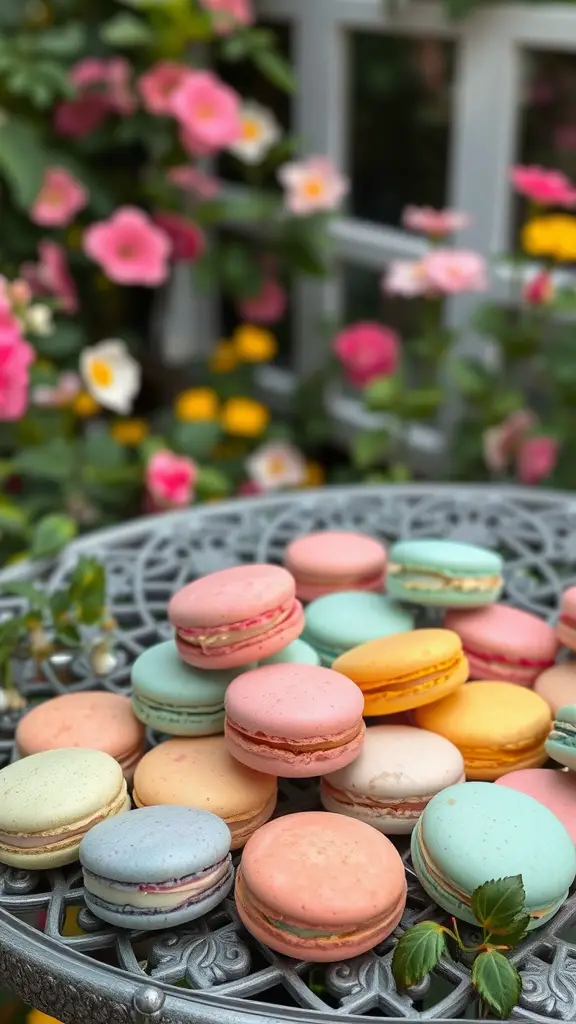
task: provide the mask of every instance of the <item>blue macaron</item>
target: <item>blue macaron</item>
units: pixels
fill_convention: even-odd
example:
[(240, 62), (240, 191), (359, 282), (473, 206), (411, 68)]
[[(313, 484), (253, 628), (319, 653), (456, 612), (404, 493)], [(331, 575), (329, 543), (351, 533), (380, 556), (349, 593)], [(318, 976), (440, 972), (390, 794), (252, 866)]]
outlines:
[(552, 730), (545, 744), (545, 749), (548, 756), (558, 763), (572, 770), (576, 770), (576, 704), (560, 707), (556, 713)]
[(448, 787), (430, 800), (412, 834), (412, 863), (423, 887), (431, 898), (452, 915), (470, 923), (477, 923), (471, 908), (471, 895), (475, 889), (490, 880), (521, 874), (525, 889), (525, 910), (532, 918), (530, 929), (535, 929), (546, 923), (561, 907), (576, 876), (576, 852), (573, 841), (563, 824), (549, 809), (528, 795), (510, 788), (483, 782), (467, 782)]
[(278, 652), (265, 659), (261, 660), (258, 665), (266, 665), (282, 663), (297, 663), (318, 666), (320, 662), (319, 656), (310, 644), (301, 639), (297, 639)]
[(81, 843), (79, 856), (83, 870), (85, 902), (88, 908), (99, 918), (110, 924), (130, 929), (151, 929), (169, 928), (198, 918), (218, 905), (232, 888), (233, 874), (230, 851), (231, 835), (228, 826), (214, 814), (193, 808), (173, 805), (142, 808), (104, 821), (92, 828)]
[(414, 619), (411, 613), (389, 597), (378, 593), (358, 591), (333, 593), (315, 600), (308, 605), (305, 612), (306, 625), (303, 636), (306, 642), (317, 652), (322, 665), (329, 667), (341, 655), (355, 647), (370, 641), (394, 634), (409, 631), (414, 628)]
[(132, 702), (135, 715), (145, 724), (162, 733), (175, 736), (201, 736), (224, 732), (224, 696), (228, 685), (239, 671), (205, 671), (193, 668), (181, 661), (174, 641), (168, 641), (151, 647), (137, 658), (131, 669), (132, 693)]
[(392, 546), (389, 555), (386, 584), (388, 594), (398, 600), (422, 605), (452, 608), (475, 608), (490, 604), (498, 600), (503, 588), (503, 560), (498, 553), (473, 545), (446, 540), (424, 539), (414, 539), (399, 542)]

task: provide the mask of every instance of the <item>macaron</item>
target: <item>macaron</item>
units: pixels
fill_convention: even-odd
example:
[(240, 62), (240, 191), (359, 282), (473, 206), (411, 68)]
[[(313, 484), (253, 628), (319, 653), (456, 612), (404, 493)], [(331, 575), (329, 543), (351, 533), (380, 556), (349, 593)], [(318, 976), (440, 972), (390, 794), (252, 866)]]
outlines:
[(439, 735), (409, 726), (383, 724), (367, 728), (363, 749), (352, 764), (334, 773), (323, 777), (321, 781), (321, 801), (326, 810), (344, 814), (373, 826), (385, 834), (406, 834), (411, 832), (428, 802), (438, 792), (454, 783), (464, 781), (464, 763), (460, 751), (451, 743)]
[(277, 802), (277, 778), (271, 775), (259, 772), (242, 764), (229, 753), (223, 736), (172, 739), (160, 744), (148, 752), (138, 766), (134, 780), (133, 800), (138, 807), (173, 804), (194, 807), (214, 813), (225, 821), (230, 831), (232, 850), (241, 848), (252, 833), (272, 816)]
[(415, 710), (413, 718), (417, 726), (440, 734), (457, 746), (464, 757), (466, 779), (492, 781), (513, 770), (541, 767), (547, 758), (544, 745), (551, 727), (550, 711), (545, 701), (531, 690), (501, 681), (474, 681), (435, 704)]
[(351, 649), (371, 640), (414, 629), (414, 616), (399, 604), (383, 594), (359, 591), (345, 591), (327, 595), (311, 602), (306, 608), (304, 638), (317, 652), (323, 665), (330, 667), (337, 657)]
[(542, 926), (555, 914), (565, 901), (576, 874), (576, 852), (573, 841), (563, 825), (549, 809), (528, 795), (507, 787), (477, 782), (456, 785), (443, 790), (429, 802), (412, 834), (412, 862), (421, 884), (430, 897), (451, 915), (472, 924), (477, 923), (471, 908), (472, 892), (487, 881), (520, 874), (524, 885), (526, 911), (531, 917), (530, 930)]
[(260, 665), (283, 663), (296, 663), (313, 665), (317, 666), (321, 663), (318, 655), (311, 645), (301, 638), (294, 641), (275, 654), (260, 661)]
[(386, 550), (378, 540), (360, 533), (349, 531), (321, 531), (298, 537), (287, 546), (284, 557), (284, 564), (296, 580), (297, 596), (304, 601), (310, 601), (334, 592), (355, 590), (370, 591), (379, 591), (383, 589), (386, 563)]
[(496, 785), (501, 785), (527, 794), (549, 809), (562, 823), (570, 835), (574, 843), (576, 843), (576, 776), (571, 772), (566, 772), (553, 769), (540, 768), (523, 770), (510, 773), (496, 780)]
[(443, 629), (419, 629), (374, 640), (354, 648), (341, 656), (333, 663), (333, 669), (353, 680), (361, 689), (364, 695), (366, 716), (379, 716), (408, 710), (438, 700), (461, 686), (468, 679), (468, 663), (463, 653), (460, 639), (454, 632)]
[(399, 922), (405, 907), (407, 889), (404, 865), (398, 852), (387, 838), (365, 823), (341, 815), (322, 812), (305, 812), (283, 816), (263, 826), (246, 844), (237, 876), (235, 891), (237, 911), (248, 931), (261, 942), (284, 955), (312, 962), (336, 961), (357, 956), (371, 949), (389, 935)]
[(559, 645), (553, 627), (532, 613), (502, 604), (495, 604), (469, 611), (450, 610), (445, 616), (444, 625), (458, 633), (462, 641), (464, 652), (469, 662), (471, 678), (500, 680), (531, 687), (539, 674), (554, 664)]
[(226, 717), (225, 734), (229, 751), (238, 760), (254, 769), (277, 776), (290, 777), (310, 777), (322, 775), (347, 765), (358, 756), (364, 740), (363, 699), (361, 691), (347, 678), (327, 668), (294, 663), (263, 666), (239, 676), (229, 685), (225, 700)]
[(576, 704), (562, 706), (555, 714), (552, 729), (545, 745), (546, 752), (550, 758), (572, 770), (576, 770)]
[(59, 867), (77, 861), (81, 839), (93, 827), (105, 819), (129, 810), (130, 804), (125, 778), (118, 762), (108, 754), (95, 749), (63, 748), (33, 754), (0, 770), (0, 863), (26, 870)]
[(565, 590), (561, 599), (559, 611), (559, 617), (556, 628), (556, 634), (559, 642), (573, 651), (576, 651), (576, 586), (572, 586)]
[(200, 736), (221, 733), (224, 727), (224, 697), (227, 687), (238, 670), (205, 671), (188, 666), (180, 659), (175, 641), (169, 641), (155, 645), (144, 652), (136, 659), (131, 670), (133, 710), (138, 719), (150, 727), (164, 734), (183, 736)]
[(197, 919), (220, 904), (233, 886), (233, 871), (230, 853), (230, 833), (223, 821), (215, 815), (190, 807), (163, 806), (140, 809), (97, 826), (83, 839), (80, 848), (86, 906), (99, 918), (110, 924), (124, 928), (152, 930), (172, 927)]
[(245, 666), (274, 654), (299, 637), (304, 627), (302, 604), (295, 598), (295, 584), (291, 574), (279, 566), (254, 564), (238, 566), (209, 574), (189, 584), (177, 592), (169, 602), (168, 617), (176, 631), (176, 643), (179, 655), (188, 664), (201, 669), (225, 669)]
[(16, 743), (20, 756), (25, 757), (48, 750), (77, 747), (100, 750), (108, 754), (118, 761), (127, 779), (131, 780), (136, 764), (143, 754), (145, 747), (145, 728), (135, 716), (129, 698), (108, 692), (87, 691), (64, 694), (38, 704), (20, 719), (16, 731)]
[(440, 606), (448, 608), (478, 607), (496, 602), (503, 588), (503, 560), (497, 553), (472, 545), (446, 540), (424, 539), (415, 539), (398, 542), (390, 549), (387, 575), (387, 592), (395, 599), (428, 606)]
[(553, 717), (561, 707), (571, 704), (576, 704), (576, 662), (567, 662), (556, 665), (539, 675), (534, 685), (534, 690), (549, 704)]

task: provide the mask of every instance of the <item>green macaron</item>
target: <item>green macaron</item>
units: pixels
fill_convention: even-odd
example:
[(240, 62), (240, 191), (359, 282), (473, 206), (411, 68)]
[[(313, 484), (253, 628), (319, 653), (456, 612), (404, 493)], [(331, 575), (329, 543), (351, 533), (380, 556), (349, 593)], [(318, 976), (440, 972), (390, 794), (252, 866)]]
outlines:
[(412, 614), (392, 599), (379, 593), (363, 591), (350, 591), (333, 593), (317, 599), (308, 605), (305, 612), (306, 625), (303, 636), (305, 641), (314, 648), (324, 666), (329, 667), (341, 655), (355, 647), (372, 640), (414, 629), (414, 620)]
[(498, 553), (474, 545), (438, 539), (413, 539), (396, 543), (390, 550), (387, 570), (386, 587), (389, 595), (398, 600), (422, 605), (452, 608), (475, 608), (490, 604), (498, 600), (503, 588), (503, 560)]
[(558, 763), (572, 770), (576, 770), (576, 704), (560, 707), (556, 713), (552, 730), (545, 745), (545, 749), (548, 756)]

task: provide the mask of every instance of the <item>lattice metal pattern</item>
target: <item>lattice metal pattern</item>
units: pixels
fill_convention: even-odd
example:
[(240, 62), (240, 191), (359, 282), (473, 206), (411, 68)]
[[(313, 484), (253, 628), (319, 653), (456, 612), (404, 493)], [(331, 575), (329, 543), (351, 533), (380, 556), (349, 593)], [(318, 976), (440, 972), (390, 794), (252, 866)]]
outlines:
[[(256, 561), (280, 562), (285, 545), (298, 534), (325, 528), (350, 528), (369, 533), (388, 543), (402, 536), (437, 536), (472, 541), (497, 549), (506, 559), (506, 601), (553, 620), (561, 590), (576, 582), (576, 498), (528, 491), (416, 486), (401, 488), (350, 488), (209, 506), (173, 515), (143, 520), (91, 537), (76, 545), (46, 578), (48, 588), (60, 584), (80, 551), (95, 553), (106, 562), (111, 610), (119, 625), (116, 640), (116, 666), (106, 678), (95, 680), (85, 658), (57, 658), (45, 666), (44, 679), (37, 679), (30, 665), (22, 665), (20, 687), (29, 696), (100, 687), (119, 693), (129, 693), (129, 665), (142, 650), (172, 635), (164, 613), (172, 592), (195, 577), (222, 567)], [(192, 1017), (195, 990), (260, 1003), (260, 1013), (279, 1019), (293, 1006), (347, 1018), (365, 1014), (392, 1018), (435, 1019), (462, 1016), (472, 997), (467, 965), (446, 959), (431, 978), (409, 994), (397, 995), (391, 976), (392, 937), (371, 953), (351, 961), (322, 966), (287, 960), (254, 941), (239, 924), (232, 899), (198, 923), (160, 934), (130, 933), (104, 926), (83, 906), (80, 869), (77, 865), (60, 871), (27, 873), (7, 868), (0, 870), (0, 909), (28, 922), (66, 949), (123, 969), (137, 982), (181, 986), (179, 1000), (182, 1016)], [(532, 934), (513, 955), (525, 985), (517, 1017), (536, 1020), (576, 1019), (576, 894), (549, 926)], [(410, 883), (407, 909), (398, 932), (419, 920), (443, 917), (422, 890), (413, 874), (405, 842), (402, 847)], [(282, 781), (278, 813), (318, 807), (316, 782)], [(12, 741), (17, 715), (9, 714), (0, 718), (0, 756), (4, 764), (13, 757)], [(0, 616), (19, 609), (18, 601), (1, 599)], [(76, 908), (82, 935), (69, 927), (71, 908)]]

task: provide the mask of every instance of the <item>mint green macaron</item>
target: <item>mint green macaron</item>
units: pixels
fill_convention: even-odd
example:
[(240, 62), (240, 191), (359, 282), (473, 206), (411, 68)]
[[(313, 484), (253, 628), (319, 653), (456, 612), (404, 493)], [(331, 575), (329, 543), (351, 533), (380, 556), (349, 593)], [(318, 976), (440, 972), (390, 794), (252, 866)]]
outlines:
[(323, 666), (331, 667), (336, 658), (355, 647), (372, 640), (398, 633), (409, 631), (415, 627), (412, 613), (388, 597), (379, 593), (360, 591), (330, 593), (311, 602), (305, 610), (305, 627), (303, 635), (304, 640), (315, 649)]
[(282, 663), (297, 663), (318, 666), (320, 662), (319, 656), (310, 644), (301, 639), (297, 639), (278, 652), (259, 662), (258, 665), (266, 665)]
[(386, 582), (387, 593), (397, 600), (416, 604), (449, 608), (475, 608), (490, 604), (498, 600), (503, 588), (503, 560), (498, 553), (474, 545), (438, 539), (414, 539), (398, 542), (390, 548)]
[(201, 736), (224, 732), (224, 695), (229, 684), (240, 670), (222, 671), (205, 671), (193, 668), (181, 661), (174, 641), (168, 641), (154, 646), (141, 654), (133, 664), (131, 672), (133, 709), (136, 716), (149, 727), (172, 736)]
[(545, 744), (545, 749), (548, 756), (558, 763), (572, 770), (576, 770), (576, 704), (561, 706), (556, 713), (552, 730)]

